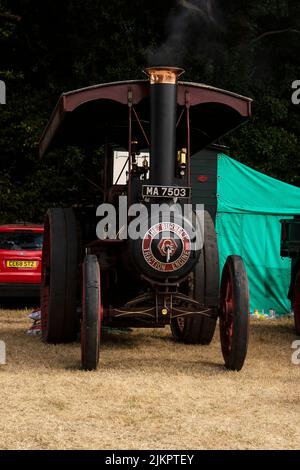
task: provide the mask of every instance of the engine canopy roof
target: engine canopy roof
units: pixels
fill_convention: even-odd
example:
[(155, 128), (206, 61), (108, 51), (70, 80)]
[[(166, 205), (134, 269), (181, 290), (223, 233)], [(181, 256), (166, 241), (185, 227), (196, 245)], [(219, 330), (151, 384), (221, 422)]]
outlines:
[[(108, 143), (115, 144), (121, 147), (127, 147), (128, 139), (128, 100), (130, 99), (141, 121), (146, 133), (150, 140), (150, 104), (149, 99), (150, 85), (148, 80), (138, 80), (101, 84), (68, 92), (61, 95), (43, 132), (39, 144), (39, 153), (41, 157), (56, 146), (71, 145), (87, 147), (98, 146)], [(177, 94), (178, 116), (187, 104), (190, 108), (191, 146), (192, 153), (200, 150), (217, 139), (227, 134), (247, 121), (251, 116), (251, 99), (234, 93), (202, 84), (187, 82), (179, 82), (177, 86)], [(186, 130), (184, 116), (177, 128), (176, 140), (177, 148), (186, 147)], [(137, 139), (144, 140), (141, 131), (133, 115), (133, 132)]]

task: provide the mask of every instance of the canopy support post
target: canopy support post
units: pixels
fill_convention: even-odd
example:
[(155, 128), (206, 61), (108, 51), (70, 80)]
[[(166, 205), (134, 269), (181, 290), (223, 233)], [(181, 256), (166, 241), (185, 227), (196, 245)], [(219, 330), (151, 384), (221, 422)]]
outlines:
[(129, 208), (131, 201), (131, 179), (132, 157), (132, 103), (133, 99), (132, 94), (132, 90), (130, 87), (128, 90), (128, 119), (129, 123), (128, 128), (128, 199), (127, 204), (128, 202), (128, 208)]
[(187, 170), (188, 168), (187, 175), (187, 184), (189, 188), (191, 184), (191, 154), (190, 131), (190, 96), (188, 91), (186, 91), (185, 96), (186, 115), (187, 129)]

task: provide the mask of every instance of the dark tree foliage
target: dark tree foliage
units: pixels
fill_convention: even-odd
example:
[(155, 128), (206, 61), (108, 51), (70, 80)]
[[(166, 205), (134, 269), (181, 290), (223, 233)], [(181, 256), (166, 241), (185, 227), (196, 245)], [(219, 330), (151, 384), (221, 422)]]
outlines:
[[(163, 60), (186, 69), (185, 79), (203, 82), (250, 96), (254, 99), (253, 119), (247, 125), (224, 139), (222, 143), (229, 145), (233, 156), (259, 170), (288, 182), (299, 185), (300, 106), (293, 105), (291, 101), (293, 80), (300, 80), (300, 3), (296, 0), (210, 0), (166, 0), (162, 1), (130, 0), (0, 0), (0, 79), (7, 83), (7, 104), (0, 107), (0, 222), (20, 220), (42, 220), (47, 206), (70, 204), (85, 196), (88, 179), (97, 182), (99, 178), (101, 151), (95, 152), (86, 157), (79, 149), (70, 148), (54, 152), (43, 160), (38, 160), (37, 145), (44, 126), (60, 94), (64, 91), (108, 81), (143, 78), (142, 70), (150, 62), (154, 63)], [(204, 16), (199, 10), (207, 5), (213, 8), (204, 10), (211, 15)]]

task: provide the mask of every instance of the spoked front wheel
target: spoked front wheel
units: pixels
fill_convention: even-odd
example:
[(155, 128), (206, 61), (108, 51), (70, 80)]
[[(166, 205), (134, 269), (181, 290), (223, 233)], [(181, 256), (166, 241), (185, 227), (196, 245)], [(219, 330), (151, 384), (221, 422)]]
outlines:
[(99, 264), (96, 255), (86, 255), (83, 265), (82, 292), (82, 310), (81, 333), (81, 348), (82, 368), (85, 370), (93, 370), (97, 369), (99, 361), (100, 335), (101, 333), (101, 322), (102, 310), (101, 295), (100, 272)]
[(222, 352), (227, 369), (240, 371), (243, 366), (247, 353), (249, 330), (249, 296), (248, 281), (247, 274), (241, 256), (231, 255), (227, 259), (222, 272), (220, 296), (220, 333)]

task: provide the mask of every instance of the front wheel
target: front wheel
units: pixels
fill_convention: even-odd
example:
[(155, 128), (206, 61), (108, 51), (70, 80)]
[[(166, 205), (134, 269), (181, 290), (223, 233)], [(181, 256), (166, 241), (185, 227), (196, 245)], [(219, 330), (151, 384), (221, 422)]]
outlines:
[(101, 300), (100, 269), (96, 255), (86, 255), (83, 265), (82, 290), (82, 310), (81, 333), (81, 350), (82, 368), (85, 370), (93, 370), (97, 369), (99, 361), (99, 353), (100, 343), (102, 307)]
[(223, 269), (221, 280), (220, 301), (220, 333), (222, 352), (227, 369), (240, 371), (243, 366), (247, 353), (249, 330), (249, 298), (248, 281), (247, 274), (241, 256), (231, 255), (227, 259)]

